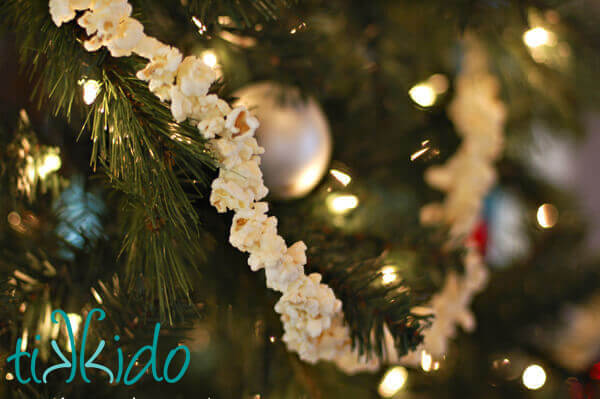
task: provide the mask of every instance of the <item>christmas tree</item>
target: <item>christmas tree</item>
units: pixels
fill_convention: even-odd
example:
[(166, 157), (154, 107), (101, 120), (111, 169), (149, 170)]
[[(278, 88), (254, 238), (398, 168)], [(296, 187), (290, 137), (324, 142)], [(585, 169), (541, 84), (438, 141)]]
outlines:
[[(549, 0), (394, 1), (184, 0), (3, 0), (0, 6), (0, 66), (6, 79), (0, 106), (0, 392), (1, 398), (381, 398), (600, 398), (600, 356), (597, 246), (588, 237), (593, 221), (573, 182), (582, 179), (573, 164), (589, 144), (586, 116), (593, 115), (599, 103), (600, 8), (594, 1), (568, 2)], [(595, 175), (591, 172), (584, 185), (595, 186)]]

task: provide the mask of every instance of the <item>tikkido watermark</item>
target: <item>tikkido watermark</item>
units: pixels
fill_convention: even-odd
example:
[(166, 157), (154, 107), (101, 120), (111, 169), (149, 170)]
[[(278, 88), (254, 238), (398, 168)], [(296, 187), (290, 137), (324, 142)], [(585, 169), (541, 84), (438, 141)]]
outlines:
[[(152, 345), (142, 346), (129, 360), (125, 368), (125, 356), (121, 348), (117, 348), (117, 368), (115, 372), (105, 365), (95, 361), (106, 346), (106, 342), (102, 339), (91, 356), (86, 359), (86, 347), (88, 332), (94, 313), (98, 314), (97, 320), (101, 321), (107, 316), (102, 309), (94, 308), (87, 315), (81, 337), (79, 351), (76, 350), (75, 339), (70, 319), (64, 311), (60, 310), (53, 311), (51, 317), (52, 322), (56, 324), (60, 323), (58, 316), (64, 321), (68, 336), (71, 352), (67, 357), (54, 339), (50, 343), (54, 352), (63, 362), (50, 366), (39, 374), (36, 365), (40, 349), (34, 348), (32, 353), (22, 350), (23, 343), (21, 338), (17, 339), (15, 353), (7, 358), (7, 364), (14, 363), (14, 374), (18, 382), (22, 384), (34, 383), (39, 384), (46, 384), (51, 374), (64, 369), (71, 371), (65, 382), (70, 383), (74, 381), (79, 371), (82, 380), (87, 383), (91, 382), (87, 374), (88, 370), (95, 369), (107, 374), (109, 384), (119, 384), (132, 385), (139, 381), (150, 368), (154, 380), (158, 382), (175, 383), (182, 379), (190, 364), (190, 350), (184, 345), (180, 345), (170, 350), (164, 362), (163, 368), (159, 371), (157, 355), (160, 327), (160, 323), (155, 323)], [(169, 370), (172, 362), (178, 352), (182, 352), (185, 357), (183, 364), (176, 374), (174, 370)], [(133, 371), (134, 366), (139, 367), (139, 358), (146, 353), (150, 353), (150, 359), (136, 375)], [(112, 338), (117, 344), (121, 338), (116, 335)], [(40, 341), (40, 335), (36, 335), (35, 340)], [(29, 359), (29, 368), (26, 364)]]

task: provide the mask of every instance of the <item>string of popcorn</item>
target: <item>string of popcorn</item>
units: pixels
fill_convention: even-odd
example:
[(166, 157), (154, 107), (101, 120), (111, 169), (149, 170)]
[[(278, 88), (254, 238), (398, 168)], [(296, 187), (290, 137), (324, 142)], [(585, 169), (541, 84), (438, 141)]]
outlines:
[(219, 176), (212, 182), (210, 202), (220, 213), (234, 211), (230, 235), (230, 243), (240, 251), (249, 252), (248, 264), (253, 271), (265, 269), (267, 287), (283, 293), (274, 310), (280, 314), (284, 329), (283, 341), (305, 361), (312, 363), (322, 360), (333, 361), (343, 370), (373, 369), (378, 367), (378, 361), (362, 359), (353, 351), (349, 328), (345, 325), (341, 303), (331, 288), (321, 282), (321, 274), (304, 275), (307, 246), (301, 241), (288, 247), (277, 231), (277, 218), (267, 215), (268, 203), (259, 201), (268, 194), (259, 165), (263, 150), (253, 136), (260, 123), (243, 107), (232, 108), (223, 100), (208, 91), (216, 76), (216, 72), (195, 56), (183, 57), (179, 50), (146, 35), (142, 23), (131, 17), (132, 7), (126, 0), (49, 0), (49, 8), (52, 19), (57, 26), (74, 19), (78, 11), (85, 11), (77, 21), (90, 38), (83, 43), (86, 50), (93, 52), (105, 46), (115, 58), (136, 54), (150, 61), (136, 76), (149, 83), (149, 89), (163, 101), (169, 102), (173, 118), (179, 122), (186, 120), (194, 121), (220, 163)]
[[(471, 36), (466, 36), (466, 49), (461, 72), (456, 81), (456, 94), (447, 112), (457, 131), (462, 137), (462, 143), (456, 152), (444, 165), (432, 167), (426, 171), (425, 178), (430, 185), (446, 193), (444, 202), (425, 205), (421, 211), (421, 219), (424, 224), (443, 223), (450, 226), (450, 246), (464, 245), (467, 249), (464, 260), (465, 272), (462, 276), (452, 271), (448, 275), (441, 291), (432, 298), (430, 305), (435, 316), (431, 328), (424, 332), (424, 341), (421, 349), (431, 355), (438, 357), (446, 353), (448, 340), (456, 334), (456, 326), (460, 325), (465, 331), (472, 331), (475, 326), (474, 317), (469, 308), (473, 297), (486, 286), (488, 275), (482, 256), (474, 244), (466, 239), (473, 231), (480, 217), (483, 200), (495, 181), (496, 173), (493, 164), (503, 150), (503, 134), (506, 115), (505, 107), (498, 97), (499, 85), (498, 79), (489, 72), (485, 53), (480, 44)], [(413, 361), (421, 351), (417, 350), (409, 361)]]

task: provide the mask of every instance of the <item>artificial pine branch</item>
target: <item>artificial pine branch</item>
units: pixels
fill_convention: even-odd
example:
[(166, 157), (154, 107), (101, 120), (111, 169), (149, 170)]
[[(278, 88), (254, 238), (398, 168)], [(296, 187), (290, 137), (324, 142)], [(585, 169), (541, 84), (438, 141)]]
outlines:
[(31, 66), (31, 77), (39, 81), (36, 94), (41, 104), (48, 97), (58, 113), (70, 119), (75, 108), (81, 116), (85, 112), (80, 84), (82, 80), (95, 79), (101, 84), (98, 97), (89, 110), (84, 129), (90, 130), (92, 145), (91, 163), (94, 169), (100, 164), (114, 187), (124, 193), (135, 212), (126, 207), (128, 221), (122, 252), (126, 254), (126, 269), (132, 283), (142, 277), (149, 306), (157, 302), (161, 316), (173, 321), (172, 305), (181, 300), (189, 300), (191, 272), (203, 258), (206, 247), (199, 226), (200, 222), (192, 201), (201, 196), (200, 188), (207, 185), (210, 171), (215, 165), (199, 133), (190, 124), (178, 124), (173, 121), (168, 107), (148, 91), (147, 85), (134, 77), (135, 71), (141, 68), (140, 60), (135, 58), (111, 58), (105, 50), (92, 53), (85, 52), (80, 42), (85, 33), (74, 22), (59, 29), (50, 20), (47, 2), (40, 0), (17, 1), (9, 0), (0, 9), (3, 17), (17, 33), (21, 50), (21, 65)]

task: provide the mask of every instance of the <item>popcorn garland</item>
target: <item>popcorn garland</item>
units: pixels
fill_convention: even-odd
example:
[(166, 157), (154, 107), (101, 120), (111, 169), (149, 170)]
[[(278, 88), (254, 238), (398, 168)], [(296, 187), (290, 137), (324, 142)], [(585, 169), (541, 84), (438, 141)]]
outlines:
[[(425, 178), (430, 185), (447, 193), (444, 202), (425, 205), (421, 211), (421, 220), (423, 224), (444, 223), (450, 226), (450, 246), (465, 245), (466, 253), (464, 260), (465, 273), (462, 277), (454, 272), (450, 272), (441, 291), (433, 297), (430, 304), (435, 316), (431, 328), (424, 332), (424, 341), (421, 349), (434, 356), (442, 356), (446, 353), (448, 339), (455, 335), (457, 324), (467, 331), (472, 331), (475, 326), (474, 317), (469, 309), (473, 296), (484, 288), (487, 282), (488, 274), (481, 255), (473, 242), (464, 240), (471, 235), (479, 219), (483, 200), (497, 177), (493, 164), (503, 150), (503, 132), (506, 115), (505, 105), (498, 99), (499, 84), (495, 76), (489, 74), (485, 52), (471, 35), (466, 37), (466, 50), (462, 70), (456, 82), (456, 94), (448, 110), (449, 116), (463, 140), (458, 150), (444, 165), (432, 167), (426, 171)], [(409, 361), (415, 362), (415, 355)]]
[[(349, 328), (345, 325), (341, 303), (331, 288), (321, 282), (321, 274), (304, 274), (307, 246), (301, 241), (288, 247), (277, 231), (277, 218), (268, 215), (268, 203), (259, 201), (268, 194), (260, 169), (260, 156), (264, 151), (253, 136), (260, 123), (243, 107), (231, 108), (226, 102), (208, 91), (216, 77), (215, 71), (195, 56), (183, 57), (179, 50), (145, 34), (142, 23), (131, 17), (132, 7), (126, 0), (49, 0), (49, 8), (52, 19), (57, 26), (74, 19), (78, 11), (85, 11), (77, 21), (90, 38), (83, 43), (86, 50), (93, 52), (105, 46), (114, 57), (138, 55), (150, 61), (136, 76), (149, 83), (149, 88), (161, 101), (170, 102), (172, 115), (178, 123), (188, 119), (194, 121), (220, 163), (219, 176), (213, 181), (210, 202), (221, 213), (231, 210), (234, 214), (230, 234), (230, 243), (241, 251), (249, 253), (248, 263), (252, 271), (265, 270), (267, 287), (283, 293), (274, 310), (281, 315), (284, 328), (283, 341), (305, 361), (315, 363), (321, 360), (331, 361), (348, 373), (378, 369), (380, 365), (377, 358), (368, 359), (353, 351)], [(457, 153), (445, 166), (429, 169), (425, 177), (431, 185), (449, 193), (444, 203), (427, 205), (422, 210), (423, 223), (444, 221), (452, 225), (451, 236), (456, 239), (470, 232), (477, 219), (483, 197), (496, 177), (491, 164), (502, 148), (502, 129), (505, 114), (503, 105), (496, 100), (497, 80), (486, 72), (485, 59), (480, 50), (472, 46), (466, 57), (464, 71), (457, 82), (457, 95), (450, 108), (450, 116), (465, 140)], [(451, 271), (442, 290), (430, 303), (436, 318), (430, 330), (426, 330), (423, 350), (439, 356), (445, 352), (447, 338), (454, 335), (456, 322), (466, 329), (473, 329), (474, 321), (468, 307), (474, 294), (484, 287), (487, 276), (480, 254), (469, 246), (465, 262), (466, 275), (462, 278)], [(410, 362), (420, 351), (399, 360), (390, 331), (384, 326), (386, 352), (390, 363)]]
[(378, 368), (378, 359), (363, 360), (353, 351), (349, 328), (344, 323), (342, 304), (331, 288), (321, 282), (321, 274), (315, 273), (305, 276), (306, 246), (302, 241), (288, 247), (277, 231), (277, 218), (267, 215), (268, 203), (259, 201), (268, 194), (259, 166), (260, 156), (264, 151), (253, 136), (260, 123), (243, 107), (231, 108), (226, 102), (208, 91), (216, 76), (214, 71), (195, 56), (183, 57), (179, 50), (144, 34), (143, 24), (131, 17), (132, 7), (126, 0), (49, 0), (49, 8), (52, 19), (57, 26), (74, 19), (78, 11), (85, 11), (77, 21), (90, 38), (83, 43), (86, 50), (94, 52), (104, 45), (114, 57), (138, 55), (149, 60), (145, 68), (137, 72), (137, 78), (148, 82), (150, 90), (163, 101), (170, 101), (172, 115), (178, 123), (188, 119), (196, 122), (199, 132), (209, 140), (209, 145), (221, 165), (218, 177), (213, 181), (210, 202), (221, 213), (231, 210), (234, 214), (230, 234), (230, 243), (239, 250), (249, 253), (248, 263), (253, 272), (265, 268), (267, 287), (281, 292), (282, 296), (275, 306), (275, 311), (280, 313), (284, 328), (283, 341), (305, 361), (315, 363), (320, 360), (334, 361), (341, 369), (349, 371)]

